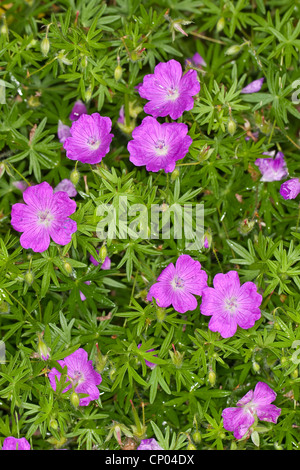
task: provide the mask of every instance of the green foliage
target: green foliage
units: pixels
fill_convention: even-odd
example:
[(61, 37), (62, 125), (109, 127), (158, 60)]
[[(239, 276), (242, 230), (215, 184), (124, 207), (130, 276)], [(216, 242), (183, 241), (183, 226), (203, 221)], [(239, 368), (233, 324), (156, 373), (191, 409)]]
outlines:
[[(121, 449), (130, 441), (136, 449), (141, 437), (154, 437), (164, 449), (186, 449), (196, 431), (201, 433), (200, 442), (193, 442), (198, 449), (299, 449), (299, 367), (295, 354), (300, 335), (300, 214), (297, 200), (285, 201), (279, 194), (280, 182), (262, 183), (255, 162), (265, 151), (283, 151), (291, 177), (299, 176), (299, 108), (292, 98), (299, 75), (299, 1), (201, 0), (119, 0), (106, 2), (95, 0), (65, 0), (47, 2), (16, 0), (0, 7), (0, 336), (6, 347), (6, 361), (0, 361), (0, 444), (6, 436), (26, 437), (35, 449)], [(77, 209), (71, 218), (77, 222), (77, 231), (66, 247), (52, 243), (43, 254), (21, 248), (19, 235), (10, 225), (11, 206), (22, 201), (22, 192), (13, 184), (19, 181), (33, 185), (46, 181), (54, 187), (74, 170), (74, 162), (68, 159), (57, 137), (58, 119), (70, 126), (69, 113), (78, 98), (85, 102), (89, 113), (98, 112), (112, 119), (114, 137), (109, 155), (98, 165), (78, 164)], [(197, 69), (201, 90), (193, 108), (178, 121), (187, 123), (193, 142), (186, 158), (177, 163), (178, 174), (152, 173), (129, 163), (127, 145), (133, 128), (142, 122), (144, 101), (135, 88), (158, 62), (173, 58), (181, 62), (199, 52), (208, 65)], [(254, 281), (263, 297), (261, 318), (250, 330), (239, 329), (233, 337), (225, 339), (208, 329), (208, 319), (197, 309), (182, 316), (171, 307), (163, 310), (146, 299), (148, 290), (164, 268), (182, 253), (190, 254), (207, 271), (210, 285), (216, 273), (237, 270), (242, 282)], [(186, 251), (184, 239), (168, 238), (122, 237), (122, 225), (118, 226), (118, 237), (109, 236), (105, 246), (113, 264), (108, 272), (90, 263), (90, 255), (100, 262), (97, 251), (101, 245), (96, 233), (103, 218), (98, 211), (100, 204), (110, 204), (120, 213), (124, 196), (130, 204), (161, 205), (204, 203), (205, 227), (213, 237), (210, 250)], [(283, 410), (277, 424), (258, 426), (250, 439), (237, 440), (223, 427), (222, 410), (234, 404), (260, 380), (269, 384), (277, 394), (276, 404)], [(100, 398), (86, 407), (75, 408), (70, 401), (71, 390), (64, 394), (66, 373), (57, 362), (82, 347), (101, 373)], [(241, 94), (242, 87), (259, 78), (265, 78), (261, 92)], [(49, 384), (48, 372), (54, 366), (63, 374), (55, 392)], [(51, 355), (45, 362), (38, 355), (38, 337), (41, 333)], [(126, 129), (117, 125), (121, 106), (125, 106)], [(116, 66), (122, 67), (121, 79), (115, 80)], [(137, 223), (137, 214), (129, 215), (128, 224)], [(49, 50), (40, 47), (46, 37), (49, 42)], [(175, 20), (182, 26), (186, 35), (174, 27)], [(157, 365), (151, 370), (145, 360)]]

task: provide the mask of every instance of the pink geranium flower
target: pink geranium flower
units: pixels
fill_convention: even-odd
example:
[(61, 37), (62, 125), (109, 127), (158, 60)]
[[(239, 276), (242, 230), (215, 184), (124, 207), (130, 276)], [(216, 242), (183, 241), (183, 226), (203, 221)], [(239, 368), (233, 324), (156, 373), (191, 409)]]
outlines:
[(133, 140), (129, 141), (127, 147), (130, 154), (129, 160), (136, 166), (146, 166), (147, 171), (157, 172), (163, 169), (166, 173), (171, 172), (175, 169), (176, 161), (185, 157), (188, 152), (189, 148), (192, 143), (192, 138), (187, 135), (188, 131), (188, 126), (183, 123), (165, 123), (161, 124), (154, 118), (149, 116), (143, 119), (141, 125), (135, 128), (132, 133)]
[(241, 93), (246, 94), (254, 93), (260, 91), (264, 81), (264, 78), (260, 78), (260, 79), (255, 80), (250, 83), (245, 87), (241, 90)]
[(265, 382), (258, 382), (254, 390), (250, 390), (242, 399), (237, 402), (237, 407), (233, 407), (225, 408), (222, 413), (224, 429), (234, 432), (234, 437), (237, 439), (242, 439), (248, 432), (250, 428), (255, 422), (256, 419), (264, 421), (276, 423), (278, 418), (281, 413), (281, 409), (271, 404), (276, 399), (276, 394)]
[(23, 198), (26, 204), (17, 203), (12, 206), (11, 217), (11, 224), (16, 231), (23, 232), (20, 238), (20, 242), (23, 248), (27, 249), (31, 248), (34, 252), (43, 252), (48, 249), (51, 237), (54, 242), (60, 245), (66, 245), (71, 241), (72, 235), (77, 229), (77, 223), (68, 217), (76, 211), (76, 202), (70, 199), (67, 193), (62, 191), (54, 193), (52, 187), (46, 182), (34, 186), (28, 187), (23, 194)]
[(237, 271), (231, 271), (226, 274), (219, 273), (214, 278), (213, 282), (214, 288), (206, 287), (202, 293), (202, 302), (200, 308), (202, 315), (211, 316), (208, 328), (214, 332), (219, 332), (223, 338), (227, 338), (233, 336), (237, 330), (237, 326), (246, 329), (253, 327), (255, 323), (261, 316), (260, 306), (262, 301), (262, 297), (257, 291), (256, 285), (252, 282), (246, 282), (241, 286)]
[(165, 63), (161, 62), (154, 68), (154, 74), (146, 75), (143, 80), (143, 84), (139, 86), (138, 91), (141, 97), (149, 100), (144, 109), (145, 113), (149, 114), (156, 118), (160, 116), (164, 117), (168, 115), (175, 120), (182, 116), (183, 112), (193, 109), (194, 101), (193, 97), (199, 93), (200, 89), (200, 84), (197, 78), (197, 71), (191, 69), (183, 75), (181, 64), (177, 61), (172, 59)]
[(29, 442), (24, 437), (19, 439), (11, 436), (6, 438), (5, 438), (3, 442), (2, 450), (31, 450), (31, 447)]
[(163, 450), (162, 447), (160, 447), (156, 440), (153, 438), (149, 438), (151, 439), (144, 439), (142, 440), (137, 448), (137, 450)]
[[(88, 394), (88, 396), (80, 399), (79, 406), (87, 406), (90, 402), (99, 398), (100, 394), (98, 387), (102, 380), (101, 375), (93, 369), (93, 361), (88, 359), (88, 354), (84, 349), (80, 348), (73, 353), (62, 360), (57, 361), (63, 369), (67, 365), (67, 381), (72, 382), (63, 390), (63, 394), (73, 387), (75, 392), (78, 393)], [(56, 384), (55, 377), (60, 381), (61, 373), (56, 368), (52, 368), (48, 375), (52, 389), (56, 391)]]
[(104, 117), (97, 113), (91, 114), (93, 115), (82, 114), (77, 121), (73, 121), (71, 129), (71, 136), (66, 138), (63, 144), (68, 159), (81, 161), (83, 163), (95, 164), (100, 162), (105, 155), (109, 152), (110, 146), (113, 136), (110, 132), (112, 125), (111, 119), (108, 117)]
[(255, 163), (259, 168), (259, 169), (262, 174), (260, 181), (264, 182), (268, 182), (279, 181), (283, 179), (288, 175), (288, 171), (286, 163), (284, 158), (284, 154), (282, 152), (278, 152), (275, 156), (275, 151), (270, 152), (264, 152), (263, 154), (268, 156), (268, 157), (256, 159)]
[(203, 290), (207, 287), (207, 273), (201, 269), (201, 265), (199, 261), (194, 260), (188, 255), (180, 255), (175, 266), (172, 262), (164, 269), (157, 279), (156, 283), (152, 285), (147, 296), (147, 300), (151, 301), (153, 297), (156, 301), (159, 307), (166, 308), (172, 305), (177, 312), (184, 313), (190, 310), (195, 310), (197, 306), (197, 300), (193, 295), (202, 295)]
[(63, 191), (67, 193), (70, 198), (73, 197), (75, 197), (77, 195), (77, 191), (74, 185), (71, 180), (67, 179), (63, 179), (54, 189), (54, 193), (58, 192), (59, 191)]
[(79, 117), (83, 114), (87, 114), (87, 109), (85, 105), (81, 100), (77, 100), (74, 105), (71, 111), (69, 118), (71, 121), (75, 121), (79, 119)]
[(280, 193), (282, 197), (286, 200), (291, 199), (295, 199), (300, 193), (300, 179), (298, 178), (293, 178), (283, 183), (280, 188)]

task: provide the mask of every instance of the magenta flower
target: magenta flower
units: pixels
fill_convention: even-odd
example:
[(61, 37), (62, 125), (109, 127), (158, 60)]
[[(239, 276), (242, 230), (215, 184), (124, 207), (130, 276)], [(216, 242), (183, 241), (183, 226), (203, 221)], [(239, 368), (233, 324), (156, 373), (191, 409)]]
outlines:
[[(97, 386), (101, 383), (102, 379), (101, 375), (93, 369), (93, 361), (88, 359), (88, 354), (84, 349), (80, 348), (73, 353), (62, 360), (57, 361), (63, 369), (67, 365), (67, 381), (72, 382), (63, 391), (64, 394), (74, 386), (74, 391), (78, 394), (82, 393), (84, 394), (88, 394), (88, 396), (80, 399), (79, 406), (87, 406), (90, 402), (99, 398), (100, 394), (99, 390)], [(52, 389), (56, 391), (56, 385), (55, 376), (60, 381), (61, 373), (56, 368), (52, 368), (48, 375)]]
[[(86, 300), (86, 296), (80, 291), (79, 290), (79, 294), (82, 301), (85, 301)], [(85, 281), (85, 284), (90, 285), (91, 283), (91, 281)]]
[(75, 121), (79, 119), (79, 117), (83, 114), (87, 114), (87, 110), (85, 105), (81, 100), (77, 100), (79, 101), (76, 101), (71, 111), (69, 118), (71, 121)]
[(29, 442), (24, 437), (19, 439), (11, 436), (6, 438), (5, 438), (3, 442), (2, 450), (31, 450), (31, 447)]
[(180, 255), (175, 264), (171, 263), (164, 269), (157, 279), (157, 282), (151, 286), (147, 296), (147, 300), (151, 301), (154, 297), (159, 307), (166, 308), (172, 305), (177, 312), (184, 313), (190, 310), (195, 310), (197, 306), (197, 301), (194, 295), (202, 295), (203, 290), (207, 287), (207, 273), (201, 269), (201, 265), (199, 261), (194, 260), (188, 255)]
[(278, 151), (274, 159), (275, 151), (272, 152), (264, 152), (263, 155), (269, 155), (269, 157), (256, 159), (255, 163), (259, 168), (259, 169), (262, 174), (260, 181), (267, 182), (279, 181), (285, 178), (288, 174), (286, 163), (284, 159), (284, 154)]
[(210, 245), (208, 240), (207, 235), (204, 240), (204, 248), (207, 249), (208, 249)]
[(141, 125), (135, 128), (132, 133), (133, 140), (128, 143), (127, 147), (130, 154), (129, 160), (136, 166), (141, 166), (145, 165), (148, 171), (158, 172), (163, 169), (167, 173), (173, 171), (176, 165), (176, 161), (185, 157), (192, 142), (192, 138), (187, 135), (188, 131), (187, 125), (182, 123), (165, 123), (161, 124), (154, 118), (149, 116), (142, 120)]
[(64, 179), (55, 187), (53, 192), (55, 193), (59, 191), (63, 191), (67, 193), (70, 198), (73, 197), (75, 197), (77, 195), (77, 191), (73, 183), (68, 179)]
[[(101, 266), (101, 269), (105, 270), (109, 270), (111, 267), (111, 260), (107, 255), (104, 261)], [(90, 257), (90, 261), (96, 266), (98, 266), (100, 263), (91, 255)], [(99, 254), (99, 252), (97, 249), (97, 253)]]
[(182, 68), (179, 62), (172, 59), (165, 63), (161, 62), (154, 68), (154, 74), (146, 75), (143, 80), (143, 84), (138, 89), (140, 96), (150, 101), (144, 107), (145, 113), (149, 114), (156, 118), (160, 116), (164, 117), (168, 115), (175, 120), (182, 116), (183, 112), (193, 109), (194, 101), (193, 97), (199, 93), (200, 89), (200, 84), (197, 78), (197, 71), (190, 69), (187, 73), (182, 76)]
[(241, 90), (241, 93), (246, 94), (254, 93), (260, 91), (264, 81), (264, 78), (260, 78), (260, 79), (255, 80), (250, 83), (245, 87)]
[(235, 271), (230, 271), (226, 274), (219, 273), (215, 276), (213, 282), (214, 288), (208, 287), (203, 290), (202, 295), (202, 302), (200, 308), (202, 315), (211, 316), (208, 328), (214, 332), (218, 331), (223, 338), (233, 337), (239, 325), (243, 329), (247, 329), (253, 327), (255, 323), (261, 316), (260, 306), (262, 301), (262, 296), (257, 291), (256, 285), (252, 282), (247, 282), (240, 286), (239, 274)]
[(11, 224), (16, 231), (23, 232), (20, 238), (20, 242), (23, 248), (27, 249), (31, 248), (35, 252), (43, 252), (48, 249), (51, 237), (54, 242), (60, 245), (66, 245), (71, 241), (72, 235), (77, 229), (77, 223), (68, 217), (76, 211), (76, 202), (70, 199), (66, 193), (61, 191), (54, 194), (52, 188), (46, 181), (35, 186), (31, 186), (26, 189), (23, 194), (23, 198), (26, 204), (17, 203), (12, 206), (11, 215)]
[[(150, 368), (153, 369), (157, 366), (157, 364), (147, 361), (149, 360), (144, 360), (146, 365)], [(149, 349), (151, 350), (147, 350), (147, 352), (151, 352), (156, 350), (154, 349)], [(139, 350), (142, 344), (141, 342), (138, 346)], [(154, 356), (157, 357), (157, 355)]]
[(69, 126), (64, 124), (63, 124), (61, 120), (59, 120), (58, 123), (58, 128), (57, 133), (59, 141), (63, 144), (65, 142), (66, 138), (71, 136), (71, 131)]
[(300, 192), (300, 179), (298, 178), (294, 178), (285, 182), (281, 185), (280, 192), (281, 196), (286, 200), (291, 199), (295, 199), (298, 195)]
[(151, 439), (144, 439), (142, 440), (137, 448), (137, 450), (163, 450), (162, 447), (160, 447), (156, 440), (153, 438), (149, 438)]
[(100, 162), (104, 156), (108, 153), (113, 136), (110, 132), (112, 124), (111, 119), (107, 117), (103, 117), (98, 113), (91, 114), (93, 115), (82, 114), (77, 121), (73, 121), (71, 129), (71, 137), (66, 138), (63, 145), (66, 151), (67, 158), (74, 160), (78, 160), (84, 163), (96, 164)]
[(281, 413), (281, 409), (271, 404), (276, 399), (276, 394), (265, 382), (258, 382), (254, 390), (250, 390), (242, 399), (237, 402), (237, 407), (232, 407), (224, 409), (222, 413), (224, 429), (234, 432), (234, 437), (237, 439), (242, 439), (257, 419), (264, 421), (276, 423), (278, 418)]
[(202, 57), (197, 51), (193, 56), (193, 57), (186, 59), (186, 62), (187, 66), (190, 62), (193, 66), (201, 68), (202, 66), (206, 66), (206, 63)]

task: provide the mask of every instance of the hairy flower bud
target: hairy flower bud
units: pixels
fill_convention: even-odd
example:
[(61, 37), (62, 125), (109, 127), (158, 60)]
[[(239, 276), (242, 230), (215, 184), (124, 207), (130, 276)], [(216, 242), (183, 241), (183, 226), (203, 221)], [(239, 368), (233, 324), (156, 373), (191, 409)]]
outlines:
[(24, 279), (28, 286), (31, 286), (34, 281), (34, 273), (33, 275), (32, 271), (27, 271), (24, 277)]
[(48, 55), (50, 48), (50, 42), (48, 38), (46, 37), (42, 40), (41, 45), (41, 51), (44, 57)]
[(49, 349), (43, 340), (42, 337), (43, 334), (38, 334), (39, 341), (38, 342), (38, 352), (41, 359), (46, 361), (47, 360), (49, 359)]
[(72, 404), (75, 408), (78, 408), (79, 406), (80, 399), (78, 394), (75, 392), (74, 391), (71, 395), (70, 400)]
[(227, 55), (232, 55), (236, 54), (240, 51), (241, 47), (242, 46), (234, 45), (230, 47), (229, 47), (225, 53)]
[(174, 181), (179, 177), (180, 173), (179, 169), (175, 168), (173, 172), (171, 174), (171, 181)]
[(80, 173), (75, 169), (71, 172), (70, 177), (70, 179), (72, 183), (76, 186), (78, 184), (80, 177)]
[(227, 124), (227, 129), (230, 135), (233, 136), (235, 134), (236, 130), (236, 125), (235, 121), (231, 118), (230, 118)]
[(225, 24), (225, 19), (226, 18), (222, 17), (218, 20), (216, 27), (217, 32), (221, 32), (224, 28)]
[(119, 65), (118, 64), (114, 71), (114, 77), (117, 82), (121, 80), (122, 76), (123, 69), (121, 69), (123, 68)]
[(210, 386), (214, 386), (216, 381), (216, 373), (212, 370), (211, 369), (208, 375), (208, 377), (209, 383), (212, 385)]
[(71, 274), (72, 274), (73, 270), (73, 269), (70, 263), (68, 262), (64, 262), (63, 267), (65, 271), (66, 271), (68, 275)]
[(105, 245), (102, 245), (102, 246), (99, 251), (99, 257), (101, 262), (103, 263), (105, 261), (107, 254), (107, 249)]
[(198, 444), (200, 443), (202, 439), (201, 434), (199, 431), (197, 431), (193, 434), (192, 438), (195, 443)]
[(58, 428), (58, 424), (56, 419), (52, 418), (50, 420), (50, 427), (54, 429), (55, 430), (59, 429)]

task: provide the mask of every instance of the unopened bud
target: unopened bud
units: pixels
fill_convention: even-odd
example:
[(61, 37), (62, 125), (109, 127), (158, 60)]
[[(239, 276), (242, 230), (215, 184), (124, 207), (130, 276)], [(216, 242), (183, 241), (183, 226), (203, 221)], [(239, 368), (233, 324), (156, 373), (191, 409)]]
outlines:
[(4, 163), (1, 163), (0, 166), (0, 178), (4, 175), (5, 171), (5, 167)]
[(42, 40), (41, 45), (41, 51), (44, 57), (48, 55), (50, 48), (50, 42), (48, 38), (46, 37)]
[(166, 314), (165, 313), (165, 309), (159, 307), (156, 311), (157, 319), (158, 322), (162, 323), (164, 319)]
[(208, 380), (212, 387), (213, 385), (214, 387), (216, 380), (216, 373), (212, 370), (211, 370), (208, 375)]
[(176, 167), (173, 172), (171, 174), (171, 181), (174, 181), (179, 177), (180, 173), (180, 172)]
[(297, 379), (298, 377), (298, 369), (295, 369), (291, 374), (291, 378), (293, 379)]
[(232, 55), (236, 54), (240, 51), (241, 47), (237, 45), (232, 45), (234, 46), (229, 47), (225, 53), (225, 55)]
[(66, 274), (72, 274), (73, 270), (73, 269), (69, 262), (64, 262), (63, 266), (65, 271), (68, 273)]
[(233, 136), (235, 134), (236, 130), (236, 124), (234, 120), (230, 118), (227, 124), (227, 129), (230, 135)]
[(202, 439), (201, 434), (199, 431), (196, 431), (193, 435), (192, 437), (194, 442), (197, 444), (199, 444), (200, 443)]
[(225, 24), (225, 19), (226, 18), (222, 17), (218, 20), (216, 28), (217, 32), (221, 32), (224, 28)]
[(28, 286), (31, 286), (34, 281), (34, 276), (32, 272), (33, 271), (27, 271), (24, 277), (24, 279)]
[(98, 344), (96, 344), (97, 350), (96, 358), (95, 360), (96, 364), (96, 368), (99, 373), (101, 373), (104, 369), (107, 362), (108, 355), (102, 355), (102, 354), (98, 346)]
[(78, 408), (79, 406), (80, 400), (79, 395), (75, 392), (74, 391), (71, 395), (70, 400), (72, 404), (75, 408)]
[(123, 70), (121, 66), (119, 65), (118, 64), (114, 71), (114, 77), (117, 82), (122, 78), (122, 74)]
[(260, 371), (260, 365), (255, 361), (254, 360), (252, 364), (253, 370), (254, 372), (259, 373)]
[(237, 450), (237, 445), (235, 441), (232, 441), (230, 446), (230, 450)]
[(76, 186), (78, 184), (80, 177), (80, 173), (75, 169), (71, 172), (70, 177), (70, 179), (72, 183)]
[(39, 341), (38, 342), (38, 352), (41, 359), (46, 361), (47, 360), (49, 359), (49, 349), (45, 343), (42, 338), (42, 334), (38, 334)]
[(187, 450), (197, 450), (197, 449), (194, 444), (193, 444), (190, 442), (187, 447)]
[(51, 418), (50, 423), (50, 427), (51, 427), (55, 430), (59, 429), (58, 428), (58, 424), (56, 420), (57, 419)]
[(2, 25), (0, 29), (0, 33), (4, 35), (8, 35), (9, 31), (7, 26), (6, 23)]
[(92, 90), (90, 85), (85, 92), (85, 100), (86, 102), (90, 101), (90, 100), (92, 96)]
[(102, 245), (102, 246), (99, 251), (99, 257), (101, 262), (103, 263), (105, 261), (107, 254), (107, 249), (105, 245)]

